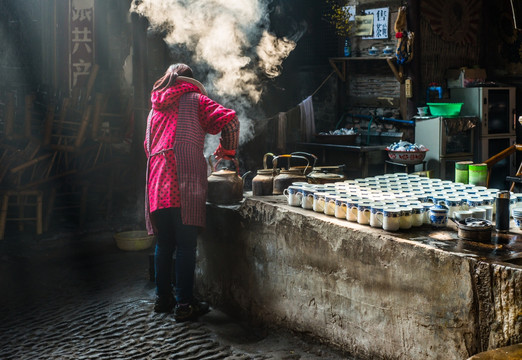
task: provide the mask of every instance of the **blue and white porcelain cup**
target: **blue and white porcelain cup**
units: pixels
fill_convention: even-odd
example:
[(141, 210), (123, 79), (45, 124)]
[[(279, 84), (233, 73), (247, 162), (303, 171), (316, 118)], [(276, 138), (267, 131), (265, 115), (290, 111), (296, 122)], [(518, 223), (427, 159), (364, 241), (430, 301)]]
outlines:
[(288, 205), (293, 206), (301, 206), (301, 201), (302, 193), (300, 192), (300, 188), (297, 186), (292, 185), (285, 189), (284, 188), (283, 195), (287, 198), (288, 204)]
[(387, 231), (398, 231), (400, 227), (401, 210), (399, 208), (393, 207), (384, 207), (383, 212), (383, 229)]
[(370, 226), (373, 227), (378, 228), (382, 228), (383, 220), (383, 211), (385, 204), (382, 202), (373, 202), (371, 205)]
[(469, 210), (470, 209), (483, 205), (483, 201), (481, 197), (479, 196), (470, 196), (466, 199)]
[(447, 206), (440, 204), (438, 204), (433, 206), (430, 209), (430, 217), (429, 215), (431, 225), (438, 228), (447, 227), (448, 215), (449, 210)]
[(424, 209), (423, 224), (430, 224), (430, 210), (433, 205), (433, 203), (429, 202), (424, 202), (420, 204), (422, 205)]
[(347, 201), (349, 198), (345, 196), (337, 196), (335, 199), (335, 206), (334, 217), (342, 219), (346, 219), (347, 209)]
[(325, 201), (326, 192), (318, 191), (320, 192), (314, 192), (313, 195), (313, 210), (316, 212), (324, 213)]
[(338, 196), (337, 193), (333, 192), (332, 193), (328, 193), (325, 195), (324, 214), (331, 216), (334, 216), (335, 212), (335, 205), (336, 197)]
[(424, 222), (424, 215), (425, 211), (424, 206), (420, 205), (413, 205), (411, 206), (412, 210), (412, 225), (413, 227), (417, 227), (421, 226)]
[(371, 206), (371, 202), (369, 201), (359, 201), (357, 208), (357, 221), (359, 224), (366, 225), (370, 224)]
[(313, 196), (315, 189), (306, 187), (304, 187), (299, 191), (302, 193), (301, 202), (301, 208), (309, 210), (313, 209)]
[(448, 215), (451, 219), (453, 216), (454, 212), (462, 210), (461, 209), (462, 199), (459, 197), (452, 196), (448, 196), (445, 201), (445, 205), (448, 207)]
[(346, 218), (348, 221), (357, 222), (358, 211), (357, 209), (359, 201), (358, 199), (348, 198), (347, 201)]
[(410, 229), (412, 226), (412, 220), (413, 222), (412, 215), (412, 208), (409, 206), (405, 207), (400, 207), (400, 215), (399, 228), (402, 229)]

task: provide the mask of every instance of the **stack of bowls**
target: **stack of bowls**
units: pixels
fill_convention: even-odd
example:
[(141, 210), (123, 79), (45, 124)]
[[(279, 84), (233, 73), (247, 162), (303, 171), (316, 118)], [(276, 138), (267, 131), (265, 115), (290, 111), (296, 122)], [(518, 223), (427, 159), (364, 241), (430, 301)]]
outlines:
[(522, 207), (516, 206), (518, 207), (514, 207), (512, 211), (512, 216), (517, 227), (522, 230)]

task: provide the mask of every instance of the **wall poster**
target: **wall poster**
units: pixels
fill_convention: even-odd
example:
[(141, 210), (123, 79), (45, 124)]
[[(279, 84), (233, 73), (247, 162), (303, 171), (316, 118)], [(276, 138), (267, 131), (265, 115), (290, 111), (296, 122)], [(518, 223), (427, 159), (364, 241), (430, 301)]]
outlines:
[(366, 15), (373, 15), (373, 32), (372, 36), (364, 37), (362, 39), (388, 39), (389, 35), (388, 33), (389, 21), (389, 8), (378, 8), (374, 9), (370, 9), (364, 11)]

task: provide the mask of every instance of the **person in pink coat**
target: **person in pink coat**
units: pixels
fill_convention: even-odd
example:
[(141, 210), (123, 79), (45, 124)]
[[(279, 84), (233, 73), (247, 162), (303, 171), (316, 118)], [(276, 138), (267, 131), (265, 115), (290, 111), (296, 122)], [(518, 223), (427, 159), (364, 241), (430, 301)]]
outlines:
[[(235, 111), (227, 108), (209, 98), (202, 84), (193, 78), (193, 73), (190, 67), (185, 64), (174, 64), (169, 67), (164, 75), (155, 82), (151, 94), (152, 108), (148, 116), (146, 136), (144, 145), (147, 158), (146, 207), (146, 220), (149, 234), (156, 234), (155, 265), (156, 299), (154, 308), (155, 312), (174, 312), (174, 316), (177, 321), (193, 320), (210, 310), (208, 304), (194, 298), (193, 293), (197, 238), (199, 230), (206, 225), (207, 164), (203, 153), (205, 134), (221, 134), (220, 143), (214, 154), (218, 158), (233, 159), (238, 145), (239, 122)], [(175, 254), (175, 296), (173, 295), (171, 271), (174, 252)]]

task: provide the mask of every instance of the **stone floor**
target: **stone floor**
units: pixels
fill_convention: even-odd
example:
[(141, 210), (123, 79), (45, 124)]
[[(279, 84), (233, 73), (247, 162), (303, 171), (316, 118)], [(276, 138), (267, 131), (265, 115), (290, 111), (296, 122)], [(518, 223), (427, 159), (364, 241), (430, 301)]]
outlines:
[(155, 285), (149, 281), (149, 255), (152, 249), (136, 252), (119, 251), (112, 238), (113, 232), (104, 231), (77, 236), (65, 233), (35, 239), (31, 236), (14, 236), (0, 242), (0, 317), (0, 359), (234, 359), (323, 359), (334, 360), (351, 358), (329, 347), (316, 343), (302, 334), (295, 334), (276, 329), (256, 327), (239, 321), (215, 308), (198, 322), (176, 323), (172, 316), (155, 314), (152, 310)]

